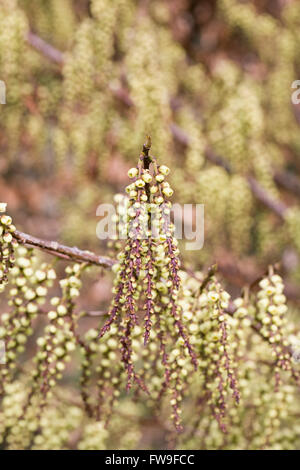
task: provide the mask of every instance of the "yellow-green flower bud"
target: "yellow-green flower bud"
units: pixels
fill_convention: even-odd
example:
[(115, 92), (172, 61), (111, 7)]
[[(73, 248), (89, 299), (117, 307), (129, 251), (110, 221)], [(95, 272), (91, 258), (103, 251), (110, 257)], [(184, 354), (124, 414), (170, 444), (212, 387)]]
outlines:
[(129, 178), (133, 178), (137, 176), (138, 174), (138, 169), (136, 168), (131, 168), (128, 172), (128, 176)]
[(2, 212), (2, 213), (6, 211), (7, 203), (0, 203), (0, 212)]
[(145, 181), (141, 180), (143, 179), (139, 179), (135, 182), (135, 186), (139, 188), (141, 188), (145, 186)]
[(172, 196), (174, 191), (173, 192), (172, 188), (168, 187), (165, 187), (162, 192), (163, 192), (164, 195), (168, 197), (171, 197)]
[(148, 173), (144, 173), (142, 176), (143, 181), (146, 183), (150, 183), (152, 180), (152, 176)]
[(157, 176), (156, 174), (156, 181), (160, 183), (164, 181), (164, 176), (162, 174), (158, 174)]
[(64, 305), (60, 305), (57, 307), (57, 311), (58, 315), (63, 316), (67, 314), (67, 310), (65, 306)]
[(0, 220), (3, 225), (7, 226), (11, 224), (12, 222), (12, 221), (11, 217), (7, 215), (3, 215)]
[(161, 165), (159, 168), (159, 172), (163, 175), (166, 176), (170, 173), (170, 169), (166, 166), (165, 165)]

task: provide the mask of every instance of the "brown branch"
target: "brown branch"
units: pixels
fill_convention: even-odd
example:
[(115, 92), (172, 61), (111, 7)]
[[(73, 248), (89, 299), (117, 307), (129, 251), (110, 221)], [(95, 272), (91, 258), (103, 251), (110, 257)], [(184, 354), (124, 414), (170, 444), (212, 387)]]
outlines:
[[(258, 182), (254, 177), (248, 177), (247, 179), (252, 192), (257, 199), (272, 211), (277, 214), (280, 218), (284, 218), (287, 207), (283, 203), (272, 198)], [(28, 40), (29, 44), (49, 59), (61, 65), (64, 63), (64, 54), (31, 32), (28, 35)], [(282, 186), (300, 196), (300, 182), (293, 175), (281, 173), (276, 173), (274, 176), (275, 181)], [(170, 130), (174, 138), (180, 143), (185, 146), (190, 145), (191, 140), (188, 134), (175, 123), (170, 123)], [(134, 103), (129, 94), (124, 88), (117, 88), (111, 87), (110, 89), (114, 96), (121, 101), (128, 107), (133, 107)], [(231, 173), (231, 169), (227, 162), (210, 150), (208, 148), (205, 153), (206, 158), (213, 163), (224, 168), (229, 173)]]
[(212, 278), (216, 273), (218, 269), (218, 268), (217, 264), (213, 264), (208, 270), (207, 274), (203, 280), (200, 286), (199, 293), (200, 294), (202, 293), (207, 285), (211, 280)]
[[(284, 219), (288, 208), (284, 203), (273, 198), (260, 184), (254, 177), (249, 176), (247, 179), (251, 190), (254, 196), (266, 207), (276, 214), (282, 219)], [(274, 180), (284, 188), (292, 192), (300, 197), (300, 181), (292, 174), (283, 172), (274, 174)], [(206, 149), (205, 154), (206, 159), (210, 161), (214, 164), (223, 167), (230, 175), (232, 171), (228, 163), (209, 149)], [(180, 127), (172, 123), (170, 129), (175, 139), (183, 145), (186, 146), (190, 145), (190, 138)]]
[(36, 247), (51, 254), (60, 258), (66, 259), (73, 262), (85, 262), (105, 268), (109, 269), (115, 264), (115, 260), (107, 257), (97, 255), (94, 253), (86, 250), (82, 250), (76, 247), (71, 247), (64, 245), (58, 243), (54, 241), (43, 240), (38, 238), (16, 230), (13, 234), (13, 237), (20, 243), (24, 245)]
[(247, 180), (252, 191), (256, 198), (272, 211), (278, 215), (282, 219), (284, 219), (288, 208), (284, 203), (271, 197), (259, 183), (256, 179), (252, 177), (248, 177)]
[(299, 178), (290, 172), (286, 171), (284, 172), (276, 172), (274, 175), (274, 179), (276, 183), (284, 189), (295, 194), (298, 197), (300, 197), (300, 182)]
[(41, 53), (50, 60), (60, 65), (64, 65), (64, 54), (59, 50), (55, 48), (51, 45), (35, 34), (31, 32), (29, 32), (27, 36), (27, 40), (30, 45), (35, 49)]
[(170, 130), (174, 138), (175, 139), (180, 143), (185, 146), (188, 146), (190, 143), (190, 139), (188, 135), (186, 134), (184, 130), (180, 128), (177, 124), (173, 123), (171, 123), (170, 126)]

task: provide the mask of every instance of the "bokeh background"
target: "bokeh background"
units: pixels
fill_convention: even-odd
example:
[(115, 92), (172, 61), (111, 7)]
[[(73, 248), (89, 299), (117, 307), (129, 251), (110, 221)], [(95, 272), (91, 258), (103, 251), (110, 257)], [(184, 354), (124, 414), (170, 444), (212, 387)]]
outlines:
[[(146, 135), (151, 135), (153, 153), (160, 163), (171, 167), (170, 183), (174, 189), (173, 202), (200, 203), (205, 205), (205, 244), (200, 252), (182, 252), (185, 265), (195, 269), (205, 270), (216, 261), (225, 286), (235, 296), (245, 284), (250, 284), (265, 271), (270, 263), (279, 263), (289, 299), (296, 307), (300, 298), (300, 177), (300, 150), (299, 139), (300, 107), (291, 101), (293, 81), (300, 79), (300, 6), (297, 0), (152, 0), (2, 0), (0, 4), (0, 79), (6, 83), (6, 105), (0, 105), (0, 200), (8, 203), (8, 210), (18, 229), (39, 237), (63, 242), (108, 255), (107, 245), (96, 238), (96, 208), (100, 203), (111, 202), (114, 194), (123, 191), (127, 181), (127, 170), (135, 164)], [(111, 297), (111, 278), (95, 270), (88, 280), (80, 300), (82, 308), (105, 311)], [(86, 319), (85, 328), (93, 324), (94, 319)], [(151, 436), (151, 422), (147, 422), (146, 430)]]

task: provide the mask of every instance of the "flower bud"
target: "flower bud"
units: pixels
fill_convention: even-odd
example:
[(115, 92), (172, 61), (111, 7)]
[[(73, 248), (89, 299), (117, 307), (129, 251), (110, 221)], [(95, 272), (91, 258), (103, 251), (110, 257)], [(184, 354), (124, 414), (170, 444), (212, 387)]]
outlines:
[(129, 178), (133, 178), (137, 176), (138, 174), (138, 169), (136, 168), (131, 168), (128, 172), (128, 176)]
[(6, 212), (7, 203), (0, 203), (0, 212)]
[(163, 175), (166, 176), (170, 173), (170, 169), (166, 166), (165, 165), (161, 165), (159, 168), (159, 172)]
[(136, 187), (141, 188), (145, 186), (145, 181), (142, 180), (144, 179), (138, 179), (135, 183), (135, 185)]

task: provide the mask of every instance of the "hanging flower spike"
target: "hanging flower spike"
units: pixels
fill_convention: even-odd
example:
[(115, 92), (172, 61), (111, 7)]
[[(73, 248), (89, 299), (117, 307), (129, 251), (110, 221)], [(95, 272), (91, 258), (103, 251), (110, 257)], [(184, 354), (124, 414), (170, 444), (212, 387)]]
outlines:
[(284, 289), (284, 285), (282, 279), (279, 275), (274, 273), (274, 269), (271, 265), (269, 269), (268, 275), (259, 282), (260, 290), (257, 296), (257, 303), (256, 318), (259, 322), (260, 333), (269, 343), (272, 349), (273, 356), (275, 357), (275, 389), (277, 392), (282, 382), (280, 375), (280, 371), (288, 371), (298, 386), (300, 386), (300, 373), (293, 368), (292, 352), (286, 339), (286, 335), (285, 326), (287, 321), (286, 314), (288, 310), (286, 303), (287, 299), (283, 293)]
[[(165, 343), (171, 338), (173, 345), (180, 339), (181, 354), (188, 353), (196, 370), (197, 361), (181, 319), (181, 311), (177, 303), (177, 299), (180, 285), (177, 241), (174, 237), (174, 225), (170, 222), (171, 202), (167, 199), (173, 195), (173, 190), (165, 179), (171, 170), (164, 165), (158, 166), (156, 159), (150, 155), (151, 140), (148, 138), (140, 155), (137, 167), (129, 169), (128, 176), (134, 181), (125, 188), (129, 198), (127, 214), (126, 237), (124, 249), (118, 254), (118, 263), (114, 268), (117, 274), (113, 290), (114, 295), (108, 319), (100, 331), (100, 338), (115, 324), (118, 328), (121, 347), (121, 356), (127, 375), (127, 390), (135, 382), (145, 390), (146, 386), (136, 372), (132, 360), (132, 336), (133, 328), (140, 323), (142, 317), (144, 325), (144, 346), (150, 341), (152, 329), (155, 328), (155, 337), (160, 343), (162, 362), (165, 368), (165, 383), (163, 389), (167, 388), (170, 378), (170, 369)], [(177, 399), (174, 408), (177, 414)], [(177, 370), (173, 375), (179, 375)], [(169, 332), (173, 328), (175, 332)]]
[(51, 265), (43, 263), (37, 265), (37, 260), (31, 249), (20, 246), (16, 249), (16, 259), (15, 266), (11, 268), (10, 279), (11, 288), (8, 293), (9, 297), (8, 303), (9, 307), (8, 311), (2, 314), (1, 318), (0, 337), (5, 343), (6, 351), (6, 362), (5, 367), (0, 367), (0, 377), (1, 381), (0, 390), (0, 397), (4, 382), (8, 383), (12, 380), (16, 367), (15, 361), (20, 353), (24, 352), (28, 337), (33, 333), (33, 322), (46, 298), (48, 287), (51, 287), (56, 276), (55, 272)]
[(52, 297), (50, 302), (53, 309), (48, 312), (48, 318), (50, 322), (45, 328), (45, 334), (37, 339), (38, 350), (34, 359), (36, 366), (32, 373), (33, 382), (31, 391), (24, 409), (26, 413), (32, 399), (39, 390), (41, 398), (41, 411), (46, 404), (48, 399), (51, 395), (51, 390), (61, 378), (67, 362), (71, 360), (70, 353), (75, 350), (76, 342), (81, 343), (75, 330), (74, 310), (76, 305), (75, 300), (80, 294), (82, 272), (87, 268), (86, 262), (81, 264), (75, 264), (66, 268), (66, 278), (61, 280), (60, 284), (62, 291), (62, 297)]
[(5, 215), (7, 203), (0, 203), (0, 292), (4, 291), (4, 287), (8, 280), (8, 274), (9, 270), (13, 267), (15, 261), (14, 250), (19, 244), (14, 240), (12, 235), (15, 230), (15, 227), (12, 223), (11, 217), (6, 214)]
[(198, 279), (191, 278), (186, 274), (182, 273), (183, 283), (184, 288), (182, 293), (183, 297), (180, 302), (184, 310), (184, 320), (192, 323), (188, 326), (190, 334), (196, 337), (195, 347), (199, 363), (199, 378), (201, 382), (200, 393), (196, 395), (196, 405), (198, 409), (199, 417), (194, 426), (194, 430), (198, 429), (203, 404), (203, 400), (209, 405), (212, 415), (216, 420), (221, 431), (226, 433), (227, 429), (224, 420), (228, 413), (228, 391), (231, 390), (231, 394), (235, 403), (239, 404), (240, 396), (237, 379), (237, 365), (231, 345), (232, 335), (229, 336), (230, 330), (230, 318), (227, 312), (230, 296), (221, 286), (215, 276), (216, 267), (214, 265), (200, 284)]

